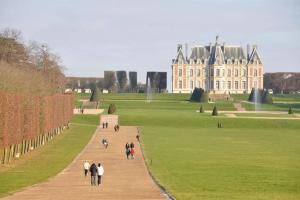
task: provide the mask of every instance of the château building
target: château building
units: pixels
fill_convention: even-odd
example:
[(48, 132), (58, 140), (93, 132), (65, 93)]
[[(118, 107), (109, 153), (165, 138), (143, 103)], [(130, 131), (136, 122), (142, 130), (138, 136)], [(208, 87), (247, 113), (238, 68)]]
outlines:
[(210, 93), (217, 94), (248, 93), (250, 93), (252, 88), (263, 88), (263, 64), (256, 45), (247, 45), (247, 53), (246, 56), (241, 46), (221, 44), (218, 41), (218, 37), (217, 35), (215, 44), (211, 44), (207, 46), (194, 46), (190, 55), (184, 55), (183, 52), (182, 45), (179, 43), (177, 50), (177, 56), (172, 63), (172, 89), (173, 93), (191, 93), (195, 87), (202, 88)]

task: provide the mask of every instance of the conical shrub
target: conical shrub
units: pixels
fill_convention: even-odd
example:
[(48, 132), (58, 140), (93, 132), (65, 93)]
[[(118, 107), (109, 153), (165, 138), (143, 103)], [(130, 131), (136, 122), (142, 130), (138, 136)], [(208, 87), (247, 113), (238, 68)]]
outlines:
[(214, 106), (212, 114), (212, 116), (217, 116), (218, 114), (217, 108), (218, 107)]

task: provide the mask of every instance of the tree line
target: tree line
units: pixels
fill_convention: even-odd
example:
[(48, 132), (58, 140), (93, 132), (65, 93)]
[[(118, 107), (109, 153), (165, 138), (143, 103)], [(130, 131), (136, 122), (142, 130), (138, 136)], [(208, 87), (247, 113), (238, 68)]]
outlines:
[(63, 68), (60, 57), (52, 52), (47, 44), (40, 44), (37, 42), (30, 42), (27, 46), (22, 40), (22, 35), (20, 31), (12, 29), (5, 29), (0, 31), (0, 90), (5, 91), (26, 94), (46, 95), (58, 93), (62, 93), (64, 91), (65, 77), (63, 72)]

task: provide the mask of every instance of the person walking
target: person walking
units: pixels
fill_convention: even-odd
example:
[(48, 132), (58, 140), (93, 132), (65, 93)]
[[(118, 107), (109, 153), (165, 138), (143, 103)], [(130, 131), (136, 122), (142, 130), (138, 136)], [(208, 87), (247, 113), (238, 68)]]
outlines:
[(105, 125), (106, 127), (107, 129), (108, 127), (108, 123), (107, 121)]
[(84, 169), (85, 178), (87, 176), (90, 166), (89, 162), (86, 160), (85, 160), (83, 165)]
[(125, 144), (125, 152), (127, 159), (129, 159), (130, 151), (130, 146), (128, 142)]
[(98, 174), (98, 185), (99, 187), (101, 183), (101, 179), (104, 173), (104, 169), (102, 165), (100, 164), (102, 163), (98, 163), (98, 168), (97, 166)]
[(131, 141), (130, 148), (134, 148), (134, 143), (132, 142)]
[(96, 186), (96, 178), (98, 174), (98, 170), (96, 164), (94, 163), (90, 166), (91, 180), (91, 184), (92, 186)]
[(130, 152), (131, 156), (131, 159), (134, 159), (135, 157), (135, 152), (134, 148), (131, 148)]
[(127, 159), (129, 159), (129, 157), (131, 153), (131, 152), (130, 148), (126, 148), (125, 152), (126, 154)]

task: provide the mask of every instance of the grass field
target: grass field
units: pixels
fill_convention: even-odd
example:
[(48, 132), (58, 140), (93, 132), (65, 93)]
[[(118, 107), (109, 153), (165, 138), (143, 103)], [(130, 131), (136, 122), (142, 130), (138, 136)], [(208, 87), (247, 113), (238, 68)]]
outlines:
[[(272, 199), (300, 199), (300, 125), (299, 121), (285, 120), (267, 120), (228, 118), (222, 116), (213, 117), (208, 114), (201, 114), (194, 111), (201, 105), (177, 99), (170, 102), (169, 99), (147, 103), (133, 99), (129, 101), (120, 101), (115, 94), (113, 98), (109, 96), (103, 99), (105, 108), (112, 102), (116, 104), (121, 125), (135, 125), (141, 127), (141, 137), (147, 161), (151, 171), (157, 180), (177, 199)], [(231, 105), (227, 105), (221, 102), (218, 108), (230, 109)], [(222, 122), (224, 128), (218, 130), (217, 123)], [(205, 105), (206, 110), (212, 105)]]
[(9, 167), (0, 169), (0, 197), (7, 195), (21, 189), (21, 188), (45, 181), (50, 177), (54, 176), (65, 168), (83, 148), (87, 143), (96, 129), (98, 122), (99, 116), (84, 116), (76, 115), (73, 119), (70, 128), (56, 137), (46, 145), (35, 150), (26, 155), (15, 162)]

